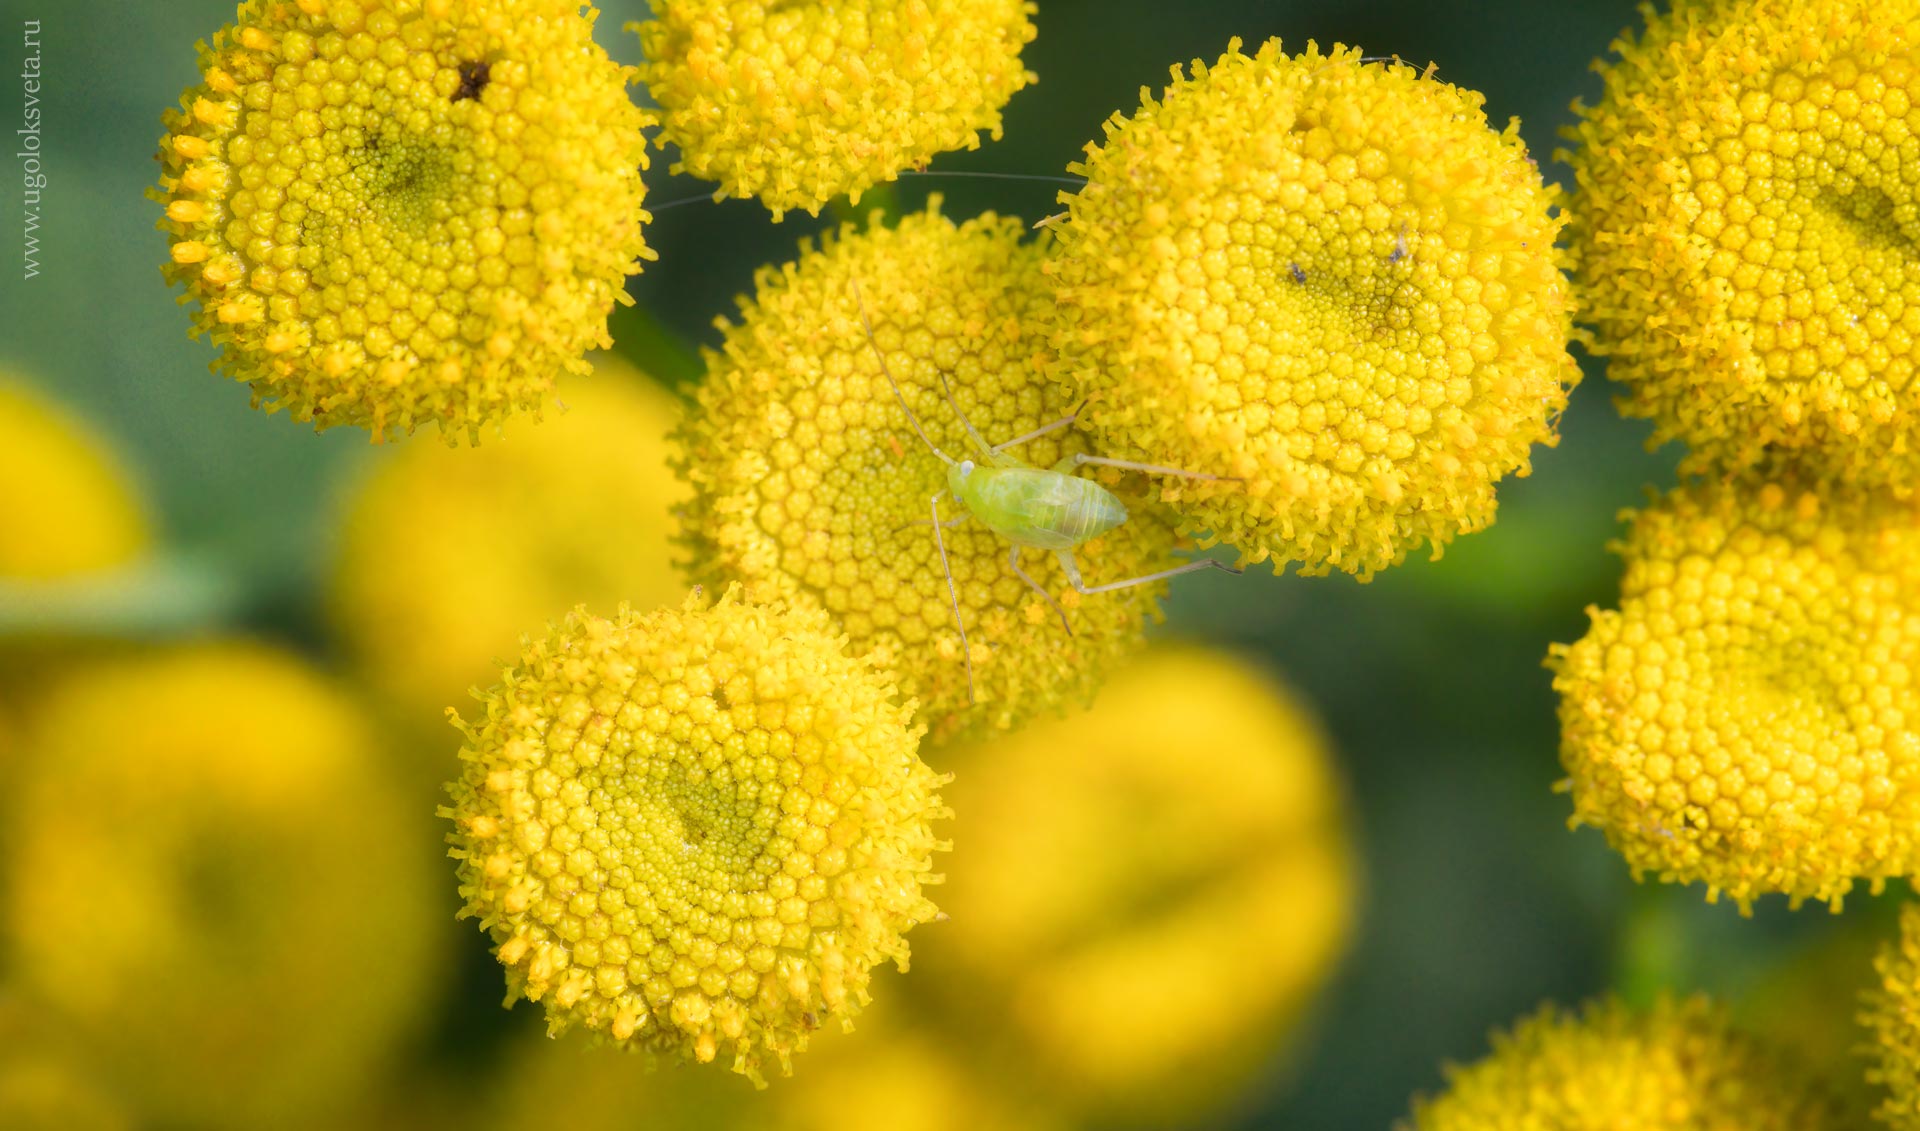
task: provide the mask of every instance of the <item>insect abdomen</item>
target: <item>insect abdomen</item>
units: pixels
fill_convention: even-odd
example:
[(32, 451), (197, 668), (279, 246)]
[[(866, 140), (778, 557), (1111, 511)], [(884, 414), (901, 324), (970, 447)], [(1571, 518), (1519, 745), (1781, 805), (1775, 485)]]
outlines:
[(981, 522), (1017, 544), (1045, 549), (1069, 549), (1125, 522), (1128, 513), (1120, 501), (1097, 483), (1058, 472), (1031, 468), (1003, 468), (979, 467), (969, 477), (962, 500)]

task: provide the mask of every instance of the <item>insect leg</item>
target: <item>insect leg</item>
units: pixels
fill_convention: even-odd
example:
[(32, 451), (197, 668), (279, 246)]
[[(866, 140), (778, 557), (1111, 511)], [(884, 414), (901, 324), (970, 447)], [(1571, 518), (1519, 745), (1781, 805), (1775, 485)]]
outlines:
[[(971, 513), (965, 513), (950, 520), (945, 520), (939, 524), (942, 529), (951, 529), (963, 524), (972, 517)], [(897, 530), (904, 530), (923, 525), (931, 525), (930, 520), (913, 520), (901, 525)]]
[(1243, 569), (1212, 559), (1202, 559), (1150, 574), (1115, 582), (1094, 586), (1085, 585), (1070, 550), (1061, 550), (1058, 557), (1074, 588), (1084, 596), (1131, 587), (1199, 570), (1215, 568), (1237, 575), (1243, 573)]
[(1218, 476), (1157, 465), (1092, 456), (1085, 453), (1075, 453), (1058, 462), (1052, 470), (1065, 473), (1083, 465), (1098, 465), (1195, 479), (1240, 482), (1242, 477)]
[(1009, 563), (1014, 572), (1031, 588), (1037, 593), (1059, 614), (1063, 627), (1070, 637), (1074, 634), (1064, 610), (1055, 598), (1042, 587), (1027, 573), (1019, 566), (1020, 546), (1014, 543), (1010, 550)]
[(930, 497), (930, 507), (935, 538), (949, 590), (956, 622), (961, 638), (969, 685), (969, 706), (976, 702), (973, 670), (971, 662), (971, 655), (957, 596), (957, 590), (944, 546), (944, 540), (941, 533), (942, 525), (938, 508), (940, 492)]
[(992, 451), (1001, 452), (1057, 430), (1071, 425), (1078, 420), (1078, 411), (1070, 415), (1049, 423), (1020, 436), (992, 447)]

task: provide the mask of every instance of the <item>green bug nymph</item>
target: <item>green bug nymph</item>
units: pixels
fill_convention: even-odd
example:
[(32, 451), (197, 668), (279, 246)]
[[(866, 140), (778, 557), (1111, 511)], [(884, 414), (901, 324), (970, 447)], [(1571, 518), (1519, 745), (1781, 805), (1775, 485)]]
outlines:
[[(953, 459), (932, 442), (907, 403), (876, 342), (857, 280), (852, 287), (869, 345), (912, 428), (928, 449), (948, 467), (947, 487), (929, 497), (930, 518), (965, 652), (968, 640), (941, 530), (974, 518), (1011, 542), (1008, 562), (1014, 573), (1052, 607), (1070, 635), (1072, 631), (1064, 608), (1018, 564), (1023, 547), (1054, 551), (1069, 581), (1080, 594), (1089, 595), (1141, 585), (1198, 570), (1215, 568), (1238, 574), (1242, 570), (1208, 558), (1129, 579), (1092, 586), (1085, 584), (1073, 553), (1075, 547), (1126, 522), (1129, 513), (1117, 497), (1095, 482), (1074, 477), (1071, 472), (1087, 464), (1207, 480), (1230, 479), (1162, 466), (1074, 453), (1049, 469), (1035, 468), (1006, 453), (1009, 449), (1075, 423), (1077, 412), (998, 445), (989, 445), (962, 412), (943, 369), (938, 374), (946, 400), (980, 454), (980, 462)], [(969, 513), (950, 520), (941, 520), (940, 497), (950, 493)], [(973, 697), (972, 660), (967, 654), (969, 700)]]

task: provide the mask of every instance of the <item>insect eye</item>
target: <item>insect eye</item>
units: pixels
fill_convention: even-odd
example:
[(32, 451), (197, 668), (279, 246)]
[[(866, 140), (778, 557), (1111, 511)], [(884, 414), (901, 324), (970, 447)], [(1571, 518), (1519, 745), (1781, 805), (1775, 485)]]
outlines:
[(974, 462), (970, 460), (962, 460), (959, 466), (959, 473), (963, 478), (969, 475), (974, 470), (975, 466)]

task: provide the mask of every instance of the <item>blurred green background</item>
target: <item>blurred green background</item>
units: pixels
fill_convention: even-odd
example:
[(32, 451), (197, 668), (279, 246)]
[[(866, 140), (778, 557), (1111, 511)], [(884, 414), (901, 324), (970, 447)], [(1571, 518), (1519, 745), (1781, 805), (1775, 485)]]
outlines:
[[(1354, 802), (1366, 878), (1357, 940), (1295, 1055), (1234, 1106), (1228, 1125), (1298, 1130), (1384, 1127), (1406, 1110), (1411, 1093), (1439, 1088), (1441, 1063), (1481, 1056), (1488, 1032), (1549, 999), (1572, 1002), (1612, 986), (1639, 997), (1664, 984), (1743, 996), (1828, 933), (1885, 916), (1887, 900), (1850, 899), (1846, 917), (1764, 902), (1751, 921), (1692, 892), (1635, 887), (1596, 831), (1567, 832), (1545, 650), (1584, 632), (1586, 604), (1612, 602), (1618, 567), (1605, 548), (1620, 510), (1672, 481), (1673, 452), (1645, 453), (1643, 427), (1617, 418), (1597, 366), (1588, 363), (1556, 449), (1538, 452), (1533, 477), (1505, 485), (1496, 527), (1455, 544), (1440, 561), (1412, 560), (1364, 586), (1345, 578), (1200, 575), (1177, 582), (1164, 635), (1222, 644), (1281, 671), (1324, 716)], [(11, 63), (22, 19), (43, 21), (47, 168), (41, 277), (23, 283), (12, 250), (0, 275), (4, 363), (106, 431), (143, 481), (171, 552), (235, 577), (240, 598), (229, 624), (321, 654), (317, 586), (334, 548), (343, 488), (374, 452), (357, 431), (317, 436), (283, 417), (253, 412), (244, 387), (206, 372), (213, 350), (186, 338), (187, 318), (159, 277), (166, 246), (143, 190), (153, 181), (160, 114), (196, 76), (192, 44), (233, 17), (227, 0), (3, 2), (0, 57)], [(1599, 90), (1588, 64), (1636, 17), (1631, 0), (1376, 0), (1042, 1), (1026, 62), (1041, 80), (1010, 103), (1004, 140), (935, 161), (934, 169), (1060, 174), (1109, 114), (1134, 108), (1140, 86), (1161, 86), (1172, 63), (1218, 56), (1230, 38), (1357, 43), (1369, 53), (1437, 63), (1439, 77), (1484, 92), (1495, 125), (1514, 115), (1550, 179), (1567, 175), (1549, 159), (1573, 99)], [(796, 241), (826, 225), (799, 214), (776, 226), (757, 203), (733, 201), (663, 210), (646, 235), (660, 256), (629, 288), (642, 305), (687, 342), (707, 343), (758, 265), (791, 257)], [(437, 1031), (442, 1059), (479, 1061), (534, 1018), (497, 1010), (499, 972), (470, 931), (459, 986)], [(990, 209), (1035, 219), (1053, 210), (1054, 185), (927, 178), (902, 181), (897, 200), (912, 209), (937, 190), (956, 219)], [(634, 62), (638, 42), (620, 26), (645, 14), (638, 0), (606, 0), (597, 37), (617, 59)], [(650, 202), (701, 194), (705, 185), (665, 174), (672, 153), (655, 155)], [(6, 247), (17, 248), (20, 184), (10, 173), (3, 189)]]

